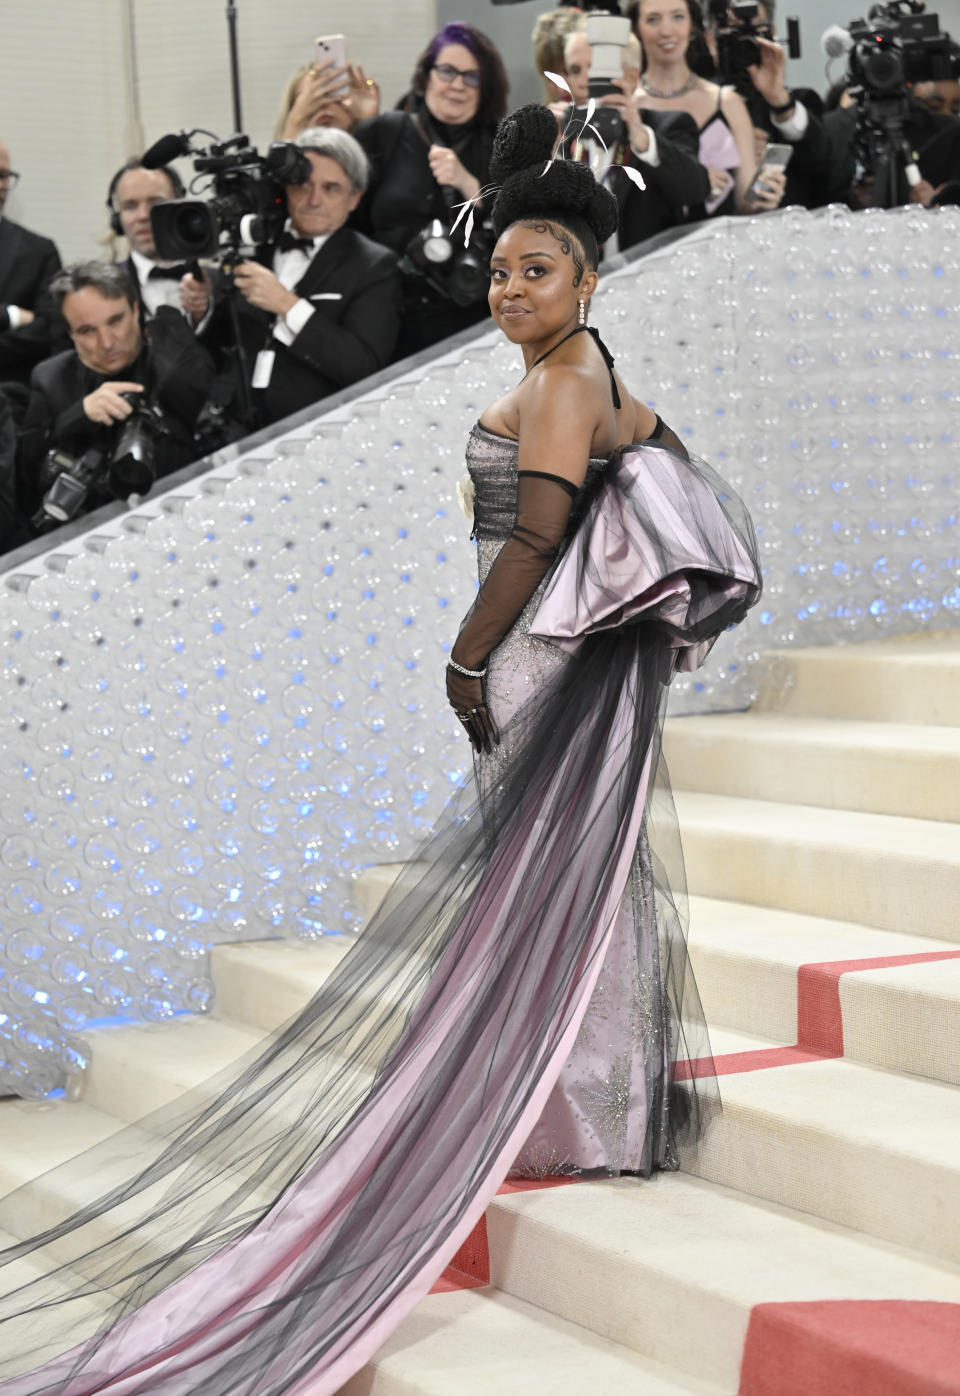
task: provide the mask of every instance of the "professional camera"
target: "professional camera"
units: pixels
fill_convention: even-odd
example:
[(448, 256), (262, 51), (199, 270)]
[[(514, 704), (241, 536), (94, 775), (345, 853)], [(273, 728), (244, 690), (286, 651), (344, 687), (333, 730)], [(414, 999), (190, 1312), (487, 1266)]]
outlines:
[[(716, 76), (722, 84), (730, 84), (742, 90), (749, 90), (752, 86), (749, 69), (762, 63), (762, 53), (758, 39), (773, 40), (772, 26), (759, 20), (759, 4), (752, 0), (710, 0), (710, 11), (716, 26), (715, 34), (717, 45)], [(787, 21), (787, 51), (790, 58), (799, 58), (801, 54), (798, 20), (792, 18)]]
[(75, 518), (89, 500), (96, 505), (113, 498), (125, 499), (134, 494), (147, 495), (155, 480), (155, 447), (159, 437), (168, 433), (161, 409), (144, 402), (139, 394), (122, 394), (133, 410), (130, 416), (107, 429), (108, 439), (76, 456), (58, 449), (49, 450), (41, 469), (40, 482), (47, 487), (40, 508), (31, 522), (37, 531), (44, 531)]
[(564, 136), (575, 135), (580, 131), (597, 138), (608, 148), (624, 138), (625, 131), (623, 121), (615, 108), (596, 105), (598, 99), (623, 90), (619, 84), (623, 77), (623, 53), (631, 32), (629, 19), (613, 12), (607, 7), (596, 8), (586, 16), (585, 36), (590, 46), (591, 56), (588, 77), (588, 96), (595, 104), (591, 114), (587, 106), (573, 105), (567, 109), (564, 124)]
[(863, 87), (867, 94), (881, 96), (905, 93), (908, 84), (951, 79), (960, 73), (957, 50), (946, 33), (940, 30), (938, 14), (925, 14), (923, 0), (893, 0), (893, 3), (877, 4), (870, 9), (867, 20), (856, 19), (848, 27), (852, 44), (848, 56), (848, 72), (852, 82)]
[(853, 20), (846, 35), (842, 30), (829, 30), (824, 37), (824, 50), (830, 56), (846, 51), (852, 94), (857, 97), (856, 153), (861, 173), (873, 179), (873, 204), (877, 207), (894, 207), (902, 204), (921, 177), (906, 130), (911, 116), (911, 84), (948, 79), (960, 73), (957, 48), (939, 27), (939, 16), (926, 13), (922, 0), (896, 0), (871, 7), (867, 20)]
[[(187, 261), (227, 254), (235, 257), (241, 247), (271, 243), (281, 232), (287, 216), (284, 186), (307, 183), (312, 172), (308, 156), (292, 142), (274, 141), (262, 157), (245, 136), (241, 134), (196, 153), (193, 162), (196, 175), (211, 175), (213, 197), (208, 201), (192, 198), (177, 199), (155, 205), (151, 212), (151, 224), (158, 256), (170, 261)], [(190, 150), (188, 137), (164, 136), (143, 158), (143, 164), (152, 169)]]
[(487, 297), (490, 278), (489, 260), (494, 244), (492, 229), (486, 221), (473, 231), (470, 241), (465, 247), (462, 234), (443, 219), (435, 217), (407, 246), (401, 269), (425, 279), (435, 290), (458, 306), (466, 307), (481, 301)]

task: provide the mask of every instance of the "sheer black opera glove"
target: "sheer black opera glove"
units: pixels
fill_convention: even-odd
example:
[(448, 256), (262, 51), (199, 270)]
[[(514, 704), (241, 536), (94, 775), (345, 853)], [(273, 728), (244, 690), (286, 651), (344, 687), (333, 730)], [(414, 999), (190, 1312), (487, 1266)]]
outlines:
[(689, 460), (689, 453), (676, 433), (665, 423), (658, 413), (656, 419), (657, 425), (649, 439), (673, 450), (684, 458)]
[(485, 671), (487, 657), (508, 633), (555, 559), (565, 535), (577, 486), (565, 479), (542, 471), (518, 471), (517, 516), (515, 527), (496, 558), (461, 629), (450, 656), (455, 665), (474, 672), (471, 678), (449, 665), (447, 671), (447, 695), (476, 750), (488, 750), (500, 738), (486, 705), (481, 671)]

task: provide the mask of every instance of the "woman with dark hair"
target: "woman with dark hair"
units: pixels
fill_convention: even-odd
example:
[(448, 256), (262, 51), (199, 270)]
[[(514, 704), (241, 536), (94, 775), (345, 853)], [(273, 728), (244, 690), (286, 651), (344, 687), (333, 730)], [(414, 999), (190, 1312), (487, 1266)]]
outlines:
[[(489, 298), (494, 321), (522, 352), (524, 376), (474, 427), (468, 449), (482, 585), (451, 652), (447, 693), (477, 752), (477, 788), (463, 787), (369, 924), (311, 1002), (236, 1070), (68, 1164), (70, 1192), (47, 1177), (52, 1194), (90, 1199), (73, 1217), (0, 1254), (11, 1266), (9, 1363), (34, 1369), (0, 1384), (2, 1396), (333, 1396), (428, 1290), (468, 1236), (507, 1174), (642, 1175), (676, 1167), (718, 1105), (711, 1055), (677, 909), (682, 871), (659, 754), (662, 716), (671, 675), (700, 662), (719, 633), (740, 619), (759, 594), (759, 569), (750, 521), (735, 495), (626, 387), (588, 317), (597, 281), (598, 247), (617, 223), (617, 202), (585, 166), (552, 159), (555, 118), (540, 106), (523, 108), (502, 124), (491, 172), (499, 184)], [(38, 1367), (51, 1313), (56, 1343), (79, 1345)], [(23, 1198), (0, 1221), (13, 1234), (31, 1210)]]
[(405, 278), (404, 318), (396, 358), (403, 358), (485, 317), (489, 240), (485, 231), (483, 202), (477, 203), (470, 249), (465, 248), (461, 231), (450, 245), (447, 260), (434, 260), (422, 250), (424, 229), (451, 228), (459, 204), (476, 198), (487, 183), (495, 129), (506, 108), (507, 81), (500, 55), (489, 39), (470, 24), (450, 23), (437, 33), (417, 61), (404, 110), (388, 112), (361, 124), (353, 131), (371, 159), (371, 181), (355, 220), (364, 232), (399, 253)]
[(770, 187), (749, 198), (756, 162), (752, 122), (742, 97), (731, 87), (723, 87), (701, 74), (703, 19), (696, 0), (639, 0), (631, 9), (634, 28), (643, 49), (643, 65), (638, 96), (644, 109), (686, 111), (694, 118), (700, 130), (699, 159), (709, 172), (711, 192), (705, 206), (705, 214), (754, 213), (776, 209), (783, 197), (786, 181), (782, 171), (770, 170), (764, 180)]

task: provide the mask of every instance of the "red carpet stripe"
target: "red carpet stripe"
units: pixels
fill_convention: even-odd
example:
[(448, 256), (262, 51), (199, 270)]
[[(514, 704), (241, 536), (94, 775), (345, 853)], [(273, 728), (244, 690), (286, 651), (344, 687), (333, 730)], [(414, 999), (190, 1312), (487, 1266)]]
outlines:
[[(432, 1293), (484, 1286), (490, 1284), (490, 1266), (489, 1249), (485, 1217), (479, 1222), (432, 1289)], [(498, 1191), (498, 1196), (573, 1184), (578, 1180), (574, 1177), (550, 1177), (540, 1180), (507, 1180)]]
[[(798, 967), (798, 1040), (797, 1044), (716, 1055), (716, 1057), (677, 1061), (673, 1074), (675, 1080), (697, 1079), (712, 1074), (723, 1076), (843, 1057), (843, 1026), (838, 979), (845, 973), (960, 958), (960, 950), (826, 962), (811, 962)], [(483, 1218), (435, 1285), (433, 1292), (479, 1287), (490, 1283), (490, 1263), (486, 1226)], [(507, 1182), (500, 1190), (500, 1194), (573, 1183), (575, 1178), (555, 1178), (534, 1182)], [(960, 1385), (948, 1389), (960, 1394)], [(759, 1306), (778, 1308), (791, 1306)]]
[(960, 1396), (960, 1305), (927, 1301), (889, 1300), (885, 1301), (841, 1300), (760, 1304), (752, 1309), (744, 1350), (738, 1396)]
[(717, 1055), (715, 1059), (705, 1058), (677, 1062), (674, 1072), (675, 1080), (695, 1079), (715, 1073), (719, 1076), (843, 1057), (843, 1028), (839, 981), (842, 974), (960, 958), (960, 950), (826, 962), (812, 962), (798, 966), (798, 1042), (791, 1046), (783, 1046)]
[(960, 950), (854, 960), (802, 964), (798, 970), (798, 1040), (805, 1049), (830, 1057), (843, 1056), (843, 1029), (839, 987), (839, 979), (844, 973), (887, 968), (960, 958)]

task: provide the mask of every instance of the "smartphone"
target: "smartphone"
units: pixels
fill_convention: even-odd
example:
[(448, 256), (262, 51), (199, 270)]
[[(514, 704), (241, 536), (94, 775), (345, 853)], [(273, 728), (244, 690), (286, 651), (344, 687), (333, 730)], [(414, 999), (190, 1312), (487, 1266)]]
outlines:
[(593, 12), (587, 15), (585, 30), (587, 40), (591, 47), (591, 58), (588, 81), (588, 92), (590, 97), (595, 98), (623, 91), (616, 83), (623, 78), (623, 51), (630, 34), (630, 21), (627, 17)]
[[(335, 69), (347, 69), (348, 63), (345, 38), (343, 34), (330, 35), (318, 37), (315, 42), (314, 66), (319, 69), (332, 63)], [(345, 96), (350, 92), (349, 79), (345, 72), (342, 85), (334, 95), (339, 96)]]
[(756, 200), (764, 191), (759, 189), (758, 185), (762, 183), (764, 171), (770, 169), (786, 169), (792, 157), (793, 151), (793, 146), (785, 143), (772, 143), (767, 146), (760, 165), (757, 170), (745, 197), (750, 200)]

